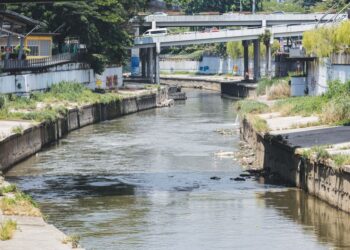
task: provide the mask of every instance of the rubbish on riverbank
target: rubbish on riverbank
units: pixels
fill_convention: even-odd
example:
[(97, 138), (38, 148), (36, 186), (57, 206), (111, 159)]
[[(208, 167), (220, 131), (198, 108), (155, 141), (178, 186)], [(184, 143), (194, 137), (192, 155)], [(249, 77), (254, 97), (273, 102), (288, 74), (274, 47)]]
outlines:
[(218, 152), (214, 154), (216, 155), (214, 156), (221, 157), (235, 157), (235, 152)]
[(241, 177), (237, 177), (235, 178), (230, 178), (230, 180), (237, 181), (246, 181), (246, 179)]
[(216, 176), (214, 176), (209, 179), (213, 180), (221, 180), (221, 178)]
[(231, 136), (237, 134), (239, 130), (237, 128), (235, 129), (228, 129), (220, 128), (222, 129), (217, 129), (214, 131), (222, 135), (227, 136)]

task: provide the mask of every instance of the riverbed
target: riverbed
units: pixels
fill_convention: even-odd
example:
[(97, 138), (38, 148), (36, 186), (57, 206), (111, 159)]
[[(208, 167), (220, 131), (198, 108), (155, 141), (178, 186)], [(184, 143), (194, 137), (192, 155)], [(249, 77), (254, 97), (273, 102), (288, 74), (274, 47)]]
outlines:
[[(298, 190), (266, 183), (261, 179), (250, 178), (242, 182), (230, 180), (243, 173), (243, 169), (233, 157), (219, 157), (217, 153), (237, 152), (239, 148), (239, 137), (233, 101), (221, 98), (220, 94), (208, 91), (189, 90), (187, 102), (178, 102), (174, 107), (150, 110), (123, 117), (115, 120), (89, 126), (71, 133), (57, 144), (19, 164), (7, 173), (7, 178), (35, 198), (49, 222), (70, 235), (75, 234), (81, 235), (81, 244), (87, 249), (192, 249), (348, 249), (350, 245), (350, 216)], [(222, 135), (215, 130), (228, 129), (234, 132), (229, 135)]]

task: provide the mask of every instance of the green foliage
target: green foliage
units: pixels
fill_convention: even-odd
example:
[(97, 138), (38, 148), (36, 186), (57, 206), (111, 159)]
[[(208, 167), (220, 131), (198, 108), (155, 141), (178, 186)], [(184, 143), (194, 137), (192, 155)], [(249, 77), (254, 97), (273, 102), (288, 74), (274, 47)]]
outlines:
[(4, 186), (0, 188), (0, 195), (3, 196), (5, 194), (15, 192), (17, 191), (17, 189), (16, 185), (11, 184), (11, 185)]
[(17, 134), (23, 134), (24, 129), (22, 125), (18, 125), (20, 126), (16, 126), (11, 129), (11, 132)]
[(322, 96), (307, 96), (303, 97), (296, 97), (284, 99), (276, 102), (276, 103), (273, 108), (273, 109), (277, 111), (281, 111), (284, 115), (301, 115), (305, 116), (316, 115), (322, 113), (322, 109), (326, 102), (326, 98)]
[(340, 96), (345, 96), (350, 94), (350, 81), (343, 83), (341, 81), (337, 80), (336, 81), (330, 82), (328, 85), (328, 89), (326, 93), (325, 92), (325, 96), (329, 99)]
[(128, 48), (132, 41), (129, 31), (128, 21), (141, 10), (146, 6), (148, 0), (135, 0), (131, 1), (119, 0), (110, 0), (106, 1), (100, 0), (88, 0), (86, 1), (72, 1), (56, 2), (52, 4), (34, 4), (29, 3), (16, 5), (7, 5), (8, 9), (18, 12), (47, 24), (41, 31), (47, 32), (55, 30), (63, 24), (63, 25), (58, 31), (59, 35), (55, 39), (58, 43), (60, 48), (63, 45), (65, 37), (78, 37), (82, 43), (87, 44), (88, 54), (100, 54), (105, 56), (110, 63), (121, 64), (128, 58)]
[(243, 100), (239, 101), (235, 104), (235, 107), (240, 114), (258, 114), (263, 113), (268, 111), (269, 109), (268, 105), (265, 104), (254, 100), (245, 99), (247, 100)]
[(90, 64), (92, 69), (93, 69), (96, 74), (101, 74), (104, 72), (105, 68), (108, 63), (108, 58), (105, 56), (101, 54), (89, 54), (85, 56), (85, 61)]
[(350, 163), (350, 155), (340, 154), (335, 154), (337, 155), (332, 155), (332, 157), (331, 157), (333, 161), (337, 167), (342, 167), (346, 165), (349, 165)]
[(318, 161), (322, 161), (326, 160), (331, 159), (332, 156), (331, 156), (327, 150), (328, 146), (324, 146), (320, 145), (322, 146), (315, 146), (307, 150), (303, 150), (302, 155), (304, 158), (309, 159), (313, 158), (317, 160)]
[(303, 45), (308, 55), (313, 55), (319, 57), (329, 57), (333, 53), (350, 53), (350, 21), (345, 21), (335, 27), (323, 27), (309, 31), (305, 32), (303, 38)]
[(266, 133), (270, 131), (270, 129), (267, 123), (267, 121), (255, 115), (250, 115), (252, 116), (248, 116), (248, 118), (251, 123), (253, 127), (257, 132)]
[[(0, 109), (0, 119), (14, 119), (31, 120), (39, 122), (47, 121), (48, 122), (52, 122), (63, 115), (67, 113), (67, 105), (102, 103), (107, 103), (121, 100), (121, 96), (115, 93), (98, 94), (93, 92), (82, 84), (71, 82), (61, 82), (61, 83), (53, 85), (49, 91), (45, 93), (32, 93), (30, 98), (24, 98), (12, 96), (7, 98), (8, 99), (6, 107)], [(19, 133), (23, 132), (23, 128), (14, 128), (13, 133)], [(42, 108), (38, 108), (39, 101)]]
[(10, 219), (11, 220), (6, 220), (0, 224), (0, 240), (3, 241), (10, 240), (13, 236), (14, 233), (17, 228), (17, 224), (16, 221), (14, 221)]
[(306, 1), (302, 1), (288, 0), (282, 3), (278, 3), (277, 1), (271, 0), (265, 0), (262, 2), (263, 10), (263, 11), (268, 12), (280, 11), (289, 12), (294, 12), (305, 13), (307, 9), (303, 8), (303, 3), (307, 2)]
[(228, 42), (227, 45), (227, 53), (231, 58), (236, 59), (241, 58), (243, 57), (244, 49), (242, 43), (243, 42), (237, 41), (233, 42)]

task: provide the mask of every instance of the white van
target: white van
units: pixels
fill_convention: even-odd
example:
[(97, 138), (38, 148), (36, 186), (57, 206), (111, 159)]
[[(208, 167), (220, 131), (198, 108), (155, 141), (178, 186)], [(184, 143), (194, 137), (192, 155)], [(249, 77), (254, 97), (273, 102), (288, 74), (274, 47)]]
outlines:
[(151, 29), (146, 31), (143, 35), (144, 36), (161, 36), (166, 35), (168, 34), (168, 30), (165, 28), (160, 28), (156, 29)]

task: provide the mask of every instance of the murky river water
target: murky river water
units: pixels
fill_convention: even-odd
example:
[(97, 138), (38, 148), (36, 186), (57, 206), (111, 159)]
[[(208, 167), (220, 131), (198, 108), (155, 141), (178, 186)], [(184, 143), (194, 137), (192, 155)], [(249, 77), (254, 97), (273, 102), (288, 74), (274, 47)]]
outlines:
[[(175, 107), (147, 111), (100, 124), (93, 125), (72, 133), (57, 145), (20, 164), (8, 173), (8, 177), (36, 199), (50, 222), (69, 234), (80, 234), (82, 246), (88, 249), (187, 249), (191, 250), (218, 249), (341, 249), (350, 248), (350, 216), (335, 209), (299, 191), (279, 186), (274, 186), (252, 179), (242, 182), (231, 181), (230, 177), (237, 177), (244, 170), (231, 158), (217, 158), (214, 153), (221, 151), (230, 152), (238, 150), (239, 135), (225, 136), (213, 131), (224, 128), (233, 128), (236, 115), (232, 106), (232, 101), (223, 99), (216, 93), (200, 91), (189, 91), (187, 103), (178, 103)], [(219, 176), (221, 180), (210, 180), (211, 176)]]

